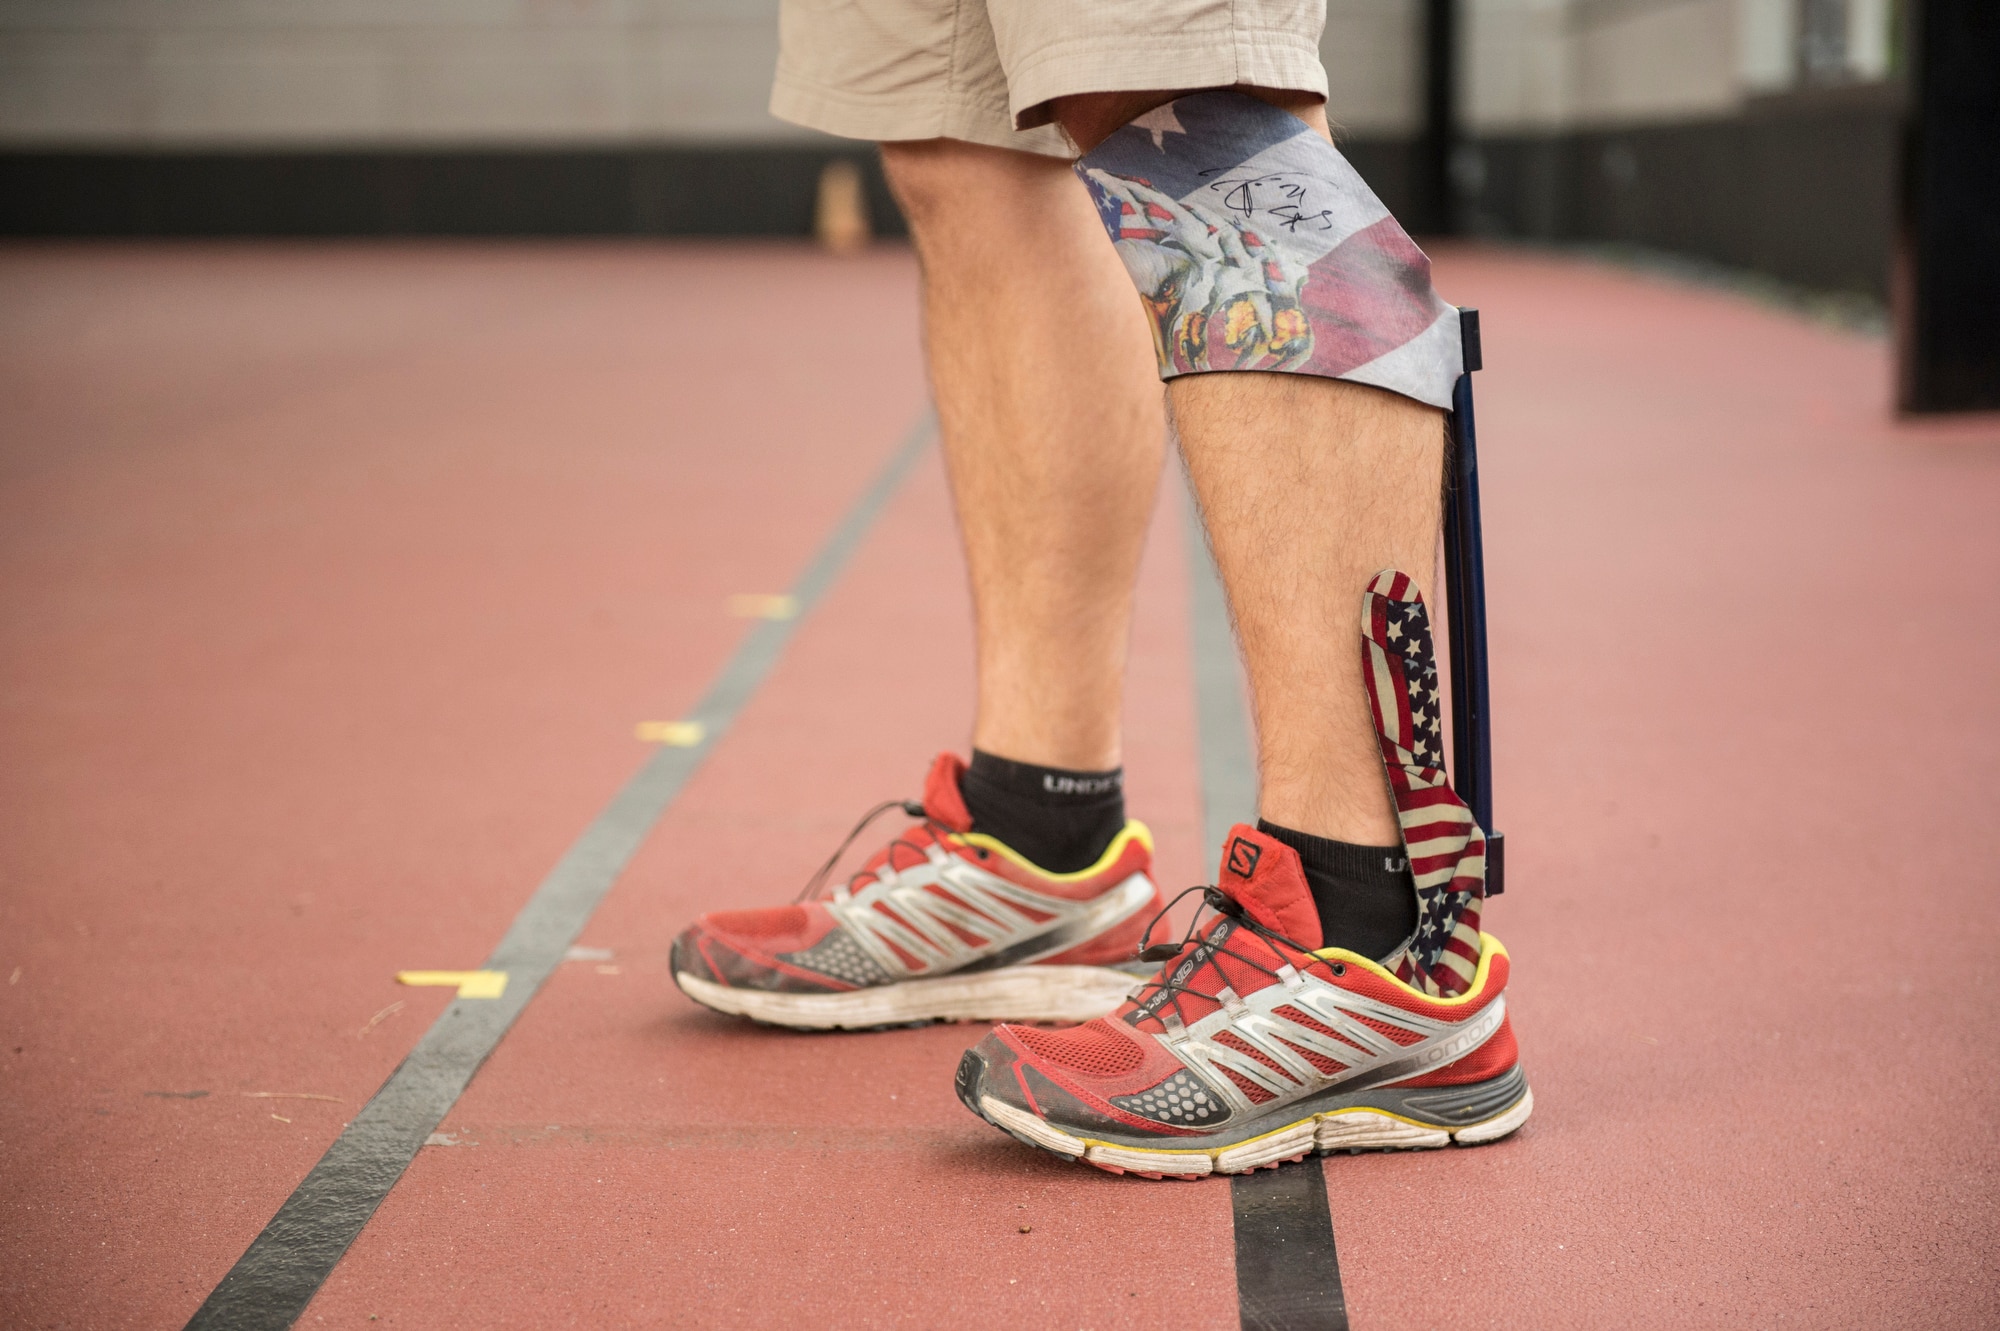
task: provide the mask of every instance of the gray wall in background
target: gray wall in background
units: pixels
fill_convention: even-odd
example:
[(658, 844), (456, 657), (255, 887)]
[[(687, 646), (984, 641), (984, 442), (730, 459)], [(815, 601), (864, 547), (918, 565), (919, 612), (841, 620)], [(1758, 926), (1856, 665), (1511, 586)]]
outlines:
[(759, 142), (807, 137), (764, 111), (776, 46), (777, 0), (0, 0), (0, 142), (12, 147), (187, 150), (305, 148), (522, 146), (706, 141)]
[[(235, 149), (657, 144), (803, 142), (821, 137), (777, 120), (764, 110), (777, 53), (778, 0), (0, 0), (0, 146), (45, 149)], [(1329, 0), (1323, 54), (1336, 87), (1332, 114), (1358, 134), (1412, 133), (1416, 124), (1418, 0)]]
[[(837, 155), (864, 162), (879, 229), (900, 229), (869, 148), (779, 123), (763, 109), (776, 53), (776, 0), (0, 0), (0, 233), (21, 235), (807, 234), (817, 173)], [(1455, 174), (1467, 230), (1528, 238), (1633, 241), (1762, 269), (1804, 284), (1883, 292), (1899, 109), (1886, 84), (1889, 0), (1834, 0), (1845, 28), (1804, 41), (1798, 0), (1462, 0), (1462, 114), (1472, 141)], [(1330, 0), (1322, 47), (1343, 147), (1392, 209), (1410, 201), (1422, 99), (1422, 0)], [(1801, 78), (1857, 86), (1799, 91)]]
[[(808, 234), (818, 173), (835, 156), (863, 162), (879, 231), (902, 227), (868, 147), (778, 122), (764, 110), (778, 45), (776, 0), (0, 0), (0, 234), (219, 235)], [(1385, 197), (1397, 197), (1402, 163), (1397, 144), (1416, 124), (1418, 0), (1330, 0), (1324, 55), (1336, 85), (1333, 117), (1355, 136), (1362, 169), (1386, 173)]]
[(1461, 226), (1472, 233), (1558, 241), (1623, 242), (1672, 250), (1764, 272), (1807, 286), (1887, 296), (1903, 115), (1902, 88), (1893, 80), (1900, 0), (1746, 0), (1461, 0), (1465, 16), (1462, 116), (1468, 141), (1453, 163)]
[(1465, 229), (1475, 234), (1567, 242), (1620, 242), (1685, 253), (1766, 273), (1804, 286), (1887, 298), (1903, 114), (1900, 89), (1886, 83), (1775, 95), (1753, 100), (1737, 115), (1671, 123), (1481, 136), (1461, 150), (1455, 173)]

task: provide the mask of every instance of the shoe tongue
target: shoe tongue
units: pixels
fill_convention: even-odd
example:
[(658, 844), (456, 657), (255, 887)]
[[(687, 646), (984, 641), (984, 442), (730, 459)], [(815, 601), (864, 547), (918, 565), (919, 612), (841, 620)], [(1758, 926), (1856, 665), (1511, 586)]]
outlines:
[(1323, 941), (1321, 921), (1297, 853), (1289, 846), (1244, 824), (1235, 825), (1224, 847), (1218, 889), (1242, 907), (1247, 916), (1309, 950), (1318, 949)]
[(922, 803), (929, 818), (954, 832), (971, 831), (973, 821), (961, 793), (960, 780), (966, 770), (966, 764), (953, 753), (945, 752), (936, 756), (925, 783)]

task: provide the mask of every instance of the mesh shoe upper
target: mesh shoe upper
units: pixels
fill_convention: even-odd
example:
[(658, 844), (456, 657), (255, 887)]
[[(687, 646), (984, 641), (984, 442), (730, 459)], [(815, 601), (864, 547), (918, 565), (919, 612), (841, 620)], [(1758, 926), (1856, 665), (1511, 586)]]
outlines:
[(1130, 961), (1145, 920), (1159, 907), (1158, 892), (1150, 880), (1151, 836), (1141, 823), (1130, 822), (1095, 865), (1074, 874), (1046, 874), (994, 839), (974, 832), (957, 785), (963, 763), (948, 753), (932, 764), (919, 822), (874, 853), (854, 875), (805, 902), (772, 908), (716, 912), (701, 917), (674, 943), (674, 971), (734, 987), (794, 992), (837, 992), (922, 977), (1026, 963), (1107, 964)]
[[(961, 1061), (957, 1089), (970, 1108), (1026, 1141), (1117, 1170), (1162, 1164), (1178, 1173), (1207, 1173), (1213, 1144), (1215, 1168), (1248, 1168), (1316, 1144), (1442, 1143), (1490, 1130), (1467, 1116), (1487, 1115), (1502, 1135), (1516, 1128), (1533, 1106), (1517, 1064), (1503, 993), (1509, 971), (1505, 949), (1481, 930), (1486, 838), (1442, 769), (1441, 697), (1426, 608), (1412, 578), (1391, 568), (1372, 578), (1362, 602), (1361, 665), (1394, 806), (1418, 897), (1417, 928), (1384, 965), (1341, 948), (1324, 948), (1319, 916), (1295, 851), (1280, 841), (1239, 824), (1227, 842), (1220, 882), (1205, 897), (1218, 914), (1112, 1017), (1055, 1033), (1003, 1024)], [(1321, 1129), (1371, 1096), (1423, 1115), (1448, 1102), (1461, 1117), (1425, 1128)], [(1156, 1143), (1202, 1137), (1194, 1151)]]
[(1247, 826), (1234, 828), (1219, 886), (1221, 913), (1114, 1015), (1063, 1031), (1000, 1025), (977, 1049), (987, 1071), (978, 1090), (1075, 1132), (1167, 1137), (1203, 1135), (1333, 1087), (1458, 1084), (1504, 1073), (1516, 1060), (1502, 996), (1509, 968), (1504, 949), (1488, 937), (1467, 993), (1451, 1000), (1425, 995), (1372, 961), (1337, 949), (1319, 950), (1319, 926), (1295, 851)]

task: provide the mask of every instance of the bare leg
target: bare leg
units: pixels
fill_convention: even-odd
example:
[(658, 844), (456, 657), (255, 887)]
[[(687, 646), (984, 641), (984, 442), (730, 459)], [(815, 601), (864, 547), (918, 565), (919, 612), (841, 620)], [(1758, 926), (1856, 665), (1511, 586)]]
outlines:
[(977, 748), (1019, 761), (1087, 771), (1120, 765), (1119, 721), (1134, 581), (1163, 461), (1163, 405), (1144, 317), (1082, 185), (1061, 161), (947, 140), (883, 145), (884, 165), (912, 229), (924, 279), (925, 344), (975, 605), (978, 672)]
[[(1260, 813), (1274, 823), (1317, 836), (1366, 845), (1394, 845), (1400, 836), (1368, 707), (1358, 634), (1360, 596), (1372, 574), (1390, 565), (1408, 572), (1430, 593), (1438, 529), (1443, 447), (1443, 412), (1392, 393), (1328, 379), (1284, 374), (1227, 373), (1184, 376), (1171, 382), (1170, 396), (1181, 446), (1224, 580), (1248, 668), (1260, 749)], [(1054, 109), (1073, 139), (1087, 150), (1128, 120), (1180, 94), (1161, 92), (1096, 94), (1060, 100)], [(1326, 135), (1326, 121), (1315, 97), (1243, 88), (1292, 112)]]
[(1359, 610), (1362, 591), (1376, 571), (1393, 565), (1416, 577), (1429, 600), (1438, 527), (1443, 444), (1442, 413), (1392, 393), (1321, 378), (1271, 374), (1209, 374), (1176, 379), (1170, 391), (1181, 445), (1229, 597), (1248, 669), (1259, 743), (1261, 816), (1297, 831), (1363, 845), (1393, 845), (1400, 839), (1361, 673)]

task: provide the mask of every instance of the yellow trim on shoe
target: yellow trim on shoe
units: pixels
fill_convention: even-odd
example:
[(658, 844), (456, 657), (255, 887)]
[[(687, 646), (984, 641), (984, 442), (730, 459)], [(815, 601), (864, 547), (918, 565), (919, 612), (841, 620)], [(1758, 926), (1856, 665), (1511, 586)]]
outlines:
[(1148, 1147), (1127, 1145), (1091, 1138), (1079, 1138), (1088, 1145), (1114, 1147), (1120, 1150), (1149, 1154), (1176, 1155), (1207, 1155), (1211, 1157), (1265, 1140), (1292, 1131), (1305, 1124), (1315, 1122), (1324, 1115), (1316, 1113), (1225, 1147), (1204, 1149), (1197, 1148)]
[(1395, 985), (1427, 1003), (1442, 1006), (1462, 1005), (1477, 999), (1485, 988), (1494, 956), (1509, 956), (1504, 945), (1493, 934), (1481, 932), (1482, 950), (1471, 985), (1464, 993), (1451, 997), (1437, 997), (1425, 994), (1411, 986), (1375, 961), (1357, 953), (1340, 948), (1322, 948), (1310, 954), (1321, 960), (1337, 960), (1351, 966), (1357, 966)]
[[(1038, 1141), (1046, 1149), (1073, 1156), (1081, 1163), (1097, 1163), (1091, 1154), (1099, 1149), (1114, 1155), (1122, 1167), (1183, 1176), (1241, 1173), (1293, 1158), (1290, 1154), (1260, 1160), (1254, 1146), (1296, 1133), (1310, 1125), (1313, 1137), (1304, 1142), (1286, 1142), (1284, 1150), (1303, 1145), (1301, 1154), (1359, 1150), (1433, 1149), (1457, 1144), (1475, 1147), (1511, 1134), (1533, 1113), (1532, 1091), (1525, 1088), (1520, 1099), (1487, 1119), (1453, 1128), (1425, 1122), (1386, 1109), (1361, 1106), (1315, 1113), (1223, 1148), (1144, 1147), (1070, 1134), (1033, 1116), (985, 1096), (981, 1102), (988, 1110), (1005, 1109), (1014, 1128), (1026, 1130), (1028, 1125), (1015, 1120), (1031, 1120), (1042, 1132), (1027, 1131), (1026, 1136), (1056, 1138), (1061, 1144)], [(1426, 1139), (1404, 1138), (1352, 1147), (1335, 1145), (1322, 1149), (1319, 1143), (1319, 1124), (1364, 1116), (1402, 1124), (1426, 1134)], [(1245, 1169), (1225, 1166), (1226, 1156), (1235, 1165), (1248, 1155), (1255, 1161)], [(1157, 1169), (1146, 1170), (1146, 1163), (1156, 1164)]]
[(1124, 1151), (1171, 1155), (1208, 1155), (1212, 1157), (1292, 1131), (1303, 1125), (1348, 1114), (1367, 1113), (1429, 1130), (1451, 1133), (1476, 1128), (1503, 1118), (1520, 1104), (1516, 1102), (1485, 1120), (1459, 1128), (1441, 1128), (1438, 1124), (1424, 1122), (1390, 1110), (1371, 1106), (1359, 1106), (1318, 1112), (1253, 1137), (1222, 1147), (1204, 1149), (1200, 1148), (1143, 1147), (1084, 1137), (1076, 1138), (1089, 1146), (1105, 1146)]
[[(1246, 1155), (1256, 1157), (1255, 1146), (1313, 1125), (1313, 1138), (1304, 1144), (1306, 1151), (1425, 1149), (1453, 1145), (1478, 1145), (1512, 1134), (1533, 1111), (1533, 1093), (1525, 1088), (1521, 1099), (1483, 1121), (1450, 1128), (1418, 1120), (1385, 1108), (1362, 1106), (1320, 1111), (1224, 1147), (1200, 1148), (1130, 1145), (1071, 1134), (1042, 1119), (989, 1097), (981, 1097), (991, 1122), (1034, 1139), (1045, 1149), (1072, 1156), (1082, 1163), (1104, 1163), (1093, 1159), (1093, 1151), (1106, 1151), (1120, 1168), (1186, 1177), (1216, 1173), (1240, 1173), (1293, 1157), (1286, 1155), (1257, 1160), (1244, 1168), (1224, 1168), (1225, 1156), (1234, 1165)], [(1452, 998), (1436, 998), (1419, 992), (1372, 959), (1341, 948), (1323, 948), (1312, 953), (1313, 957), (1359, 966), (1431, 1005), (1460, 1006), (1481, 997), (1489, 981), (1493, 958), (1509, 954), (1497, 936), (1481, 932), (1481, 956), (1468, 992)], [(1406, 1125), (1424, 1136), (1365, 1142), (1358, 1146), (1320, 1146), (1320, 1124), (1343, 1119), (1358, 1120), (1365, 1117)], [(1041, 1131), (1032, 1131), (1016, 1120), (1031, 1120)], [(1052, 1145), (1042, 1137), (1062, 1138), (1063, 1145)]]
[(949, 834), (952, 840), (964, 845), (992, 850), (1017, 866), (1049, 880), (1059, 882), (1080, 881), (1105, 872), (1117, 861), (1131, 841), (1138, 840), (1150, 854), (1154, 845), (1151, 831), (1141, 822), (1134, 819), (1128, 821), (1095, 863), (1081, 870), (1064, 873), (1051, 872), (1036, 865), (1006, 844), (987, 834), (972, 832)]

